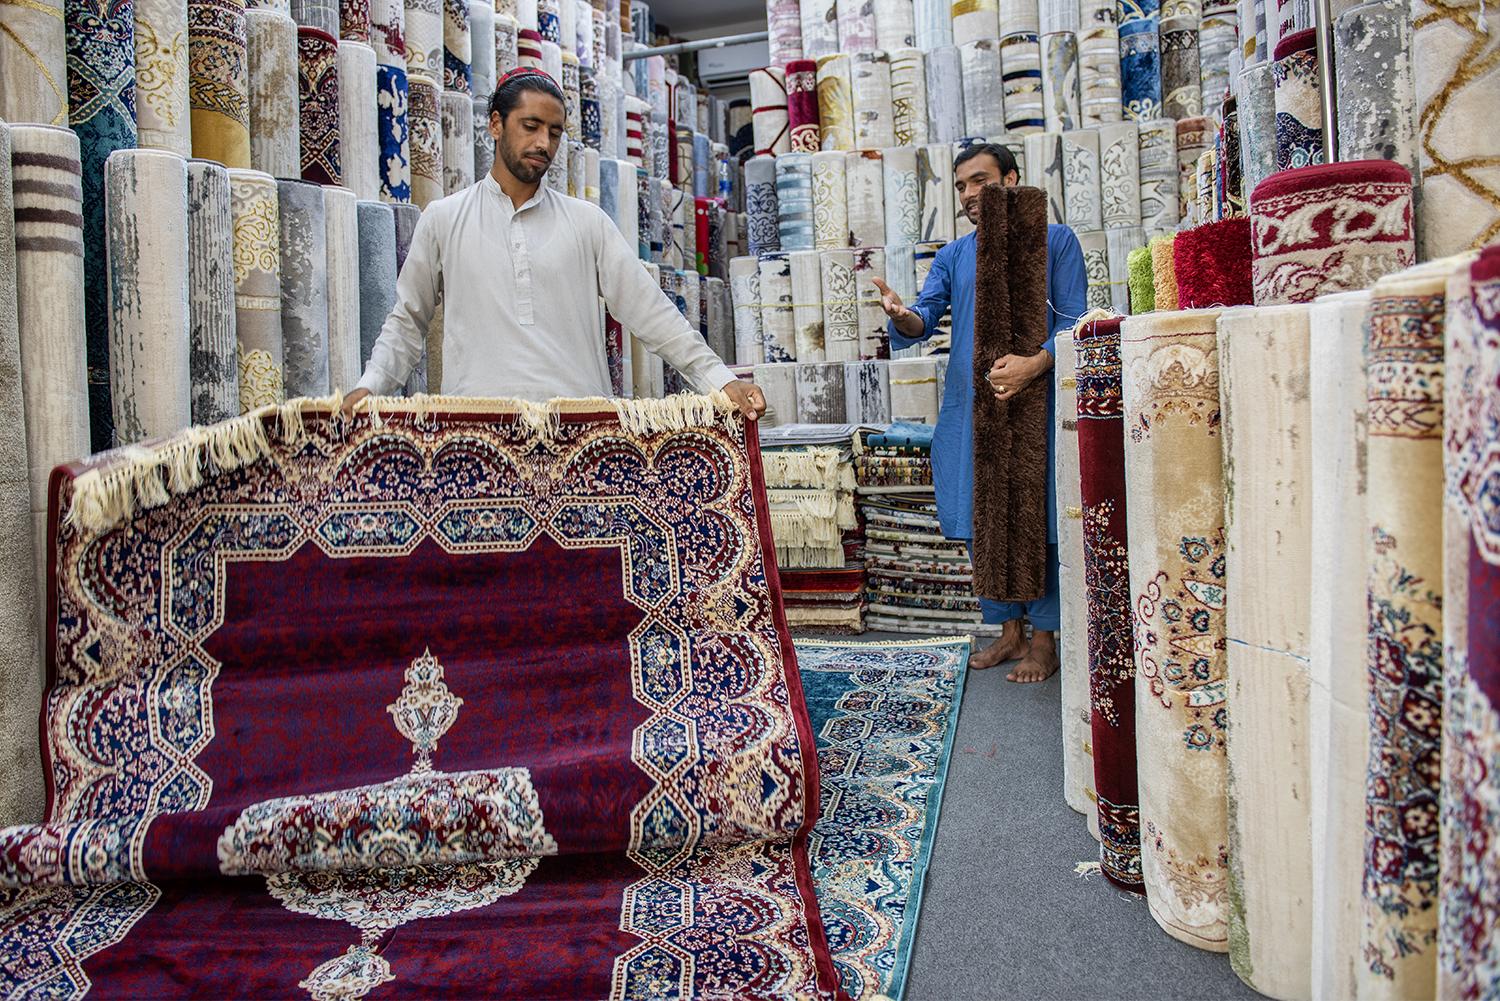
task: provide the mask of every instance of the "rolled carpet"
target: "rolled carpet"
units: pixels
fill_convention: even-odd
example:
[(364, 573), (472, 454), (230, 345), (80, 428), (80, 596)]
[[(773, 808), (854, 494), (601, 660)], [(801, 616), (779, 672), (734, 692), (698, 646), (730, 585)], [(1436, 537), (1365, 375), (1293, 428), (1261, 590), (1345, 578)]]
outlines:
[(820, 296), (822, 304), (824, 347), (824, 357), (831, 362), (855, 361), (861, 357), (859, 316), (856, 290), (855, 265), (855, 251), (851, 249), (820, 250), (821, 287)]
[(1108, 249), (1108, 239), (1104, 230), (1083, 231), (1077, 234), (1083, 255), (1087, 285), (1086, 298), (1087, 308), (1112, 311)]
[(888, 243), (904, 244), (921, 242), (922, 215), (921, 194), (916, 147), (900, 146), (883, 151), (883, 189), (885, 220), (885, 238)]
[(1127, 544), (1127, 502), (1120, 320), (1115, 318), (1082, 323), (1075, 333), (1078, 455), (1086, 599), (1091, 738), (1102, 873), (1114, 884), (1137, 893), (1143, 889), (1136, 741), (1137, 693), (1132, 638), (1130, 562)]
[(846, 153), (846, 189), (850, 244), (857, 247), (886, 246), (885, 229), (883, 152), (876, 150), (858, 150)]
[(105, 164), (106, 230), (109, 284), (111, 396), (116, 445), (123, 446), (174, 434), (191, 424), (190, 324), (188, 299), (187, 164), (179, 155), (162, 150), (117, 150)]
[(1132, 250), (1145, 247), (1146, 239), (1143, 231), (1139, 227), (1106, 229), (1105, 234), (1109, 262), (1111, 309), (1114, 313), (1122, 315), (1133, 312), (1132, 305), (1133, 288), (1129, 260)]
[(1411, 264), (1414, 258), (1410, 174), (1398, 164), (1383, 159), (1321, 165), (1275, 174), (1256, 187), (1251, 198), (1254, 291), (1256, 305), (1310, 301), (1319, 294), (1368, 287), (1380, 278)]
[(921, 219), (920, 234), (916, 242), (951, 241), (954, 237), (955, 204), (953, 174), (954, 153), (950, 143), (941, 143), (920, 147), (916, 152), (917, 175), (921, 190)]
[(1367, 389), (1367, 475), (1376, 488), (1368, 491), (1366, 544), (1369, 713), (1369, 774), (1380, 781), (1366, 781), (1362, 956), (1356, 979), (1358, 996), (1436, 997), (1441, 775), (1435, 766), (1441, 755), (1444, 692), (1441, 638), (1446, 601), (1443, 588), (1444, 330), (1447, 279), (1459, 261), (1434, 261), (1376, 282), (1366, 329)]
[(838, 23), (839, 44), (841, 49), (856, 55), (878, 50), (873, 0), (836, 0)]
[(1103, 228), (1100, 180), (1100, 155), (1098, 130), (1093, 129), (1064, 132), (1061, 137), (1062, 145), (1064, 204), (1066, 211), (1066, 223), (1076, 231), (1095, 231)]
[[(405, 28), (406, 69), (409, 78), (419, 76), (434, 82), (435, 87), (443, 78), (443, 66), (444, 32), (442, 0), (405, 0), (404, 24)], [(560, 75), (552, 74), (555, 81)]]
[(855, 119), (852, 78), (852, 59), (846, 54), (839, 53), (817, 59), (816, 86), (820, 127), (820, 149), (849, 151), (855, 148), (854, 123)]
[(1312, 869), (1313, 877), (1311, 909), (1312, 992), (1315, 997), (1356, 997), (1356, 969), (1361, 963), (1362, 895), (1365, 818), (1364, 801), (1368, 758), (1367, 593), (1365, 553), (1367, 475), (1365, 466), (1367, 401), (1363, 327), (1369, 311), (1370, 293), (1366, 290), (1322, 296), (1308, 307), (1311, 328), (1309, 397), (1311, 484), (1311, 568), (1314, 580), (1327, 583), (1311, 590), (1309, 643), (1310, 719), (1309, 737)]
[(1040, 20), (1040, 5), (1038, 0), (999, 0), (998, 9), (999, 20), (1002, 36), (1018, 32), (1039, 34), (1041, 29)]
[(778, 250), (780, 245), (779, 226), (779, 209), (776, 190), (776, 160), (770, 156), (756, 156), (746, 162), (744, 167), (747, 240), (750, 253), (756, 255)]
[(91, 441), (96, 451), (112, 447), (113, 441), (109, 364), (109, 315), (105, 229), (104, 167), (109, 155), (117, 149), (135, 147), (137, 134), (132, 102), (135, 76), (133, 9), (130, 0), (81, 0), (65, 4), (64, 14), (67, 37), (69, 72), (70, 126), (79, 138), (82, 188), (85, 316), (90, 400)]
[(762, 312), (763, 354), (764, 362), (770, 364), (788, 363), (796, 360), (797, 342), (790, 254), (783, 252), (760, 254), (759, 266)]
[(280, 282), (285, 391), (289, 398), (326, 396), (330, 390), (327, 222), (322, 188), (315, 184), (285, 179), (277, 180), (280, 239)]
[(1004, 601), (1026, 601), (1042, 595), (1046, 584), (1047, 509), (1046, 504), (1048, 396), (1045, 385), (1031, 385), (1012, 400), (998, 401), (988, 389), (987, 374), (996, 360), (1008, 354), (1033, 355), (1046, 339), (1046, 207), (1043, 192), (1032, 187), (986, 188), (981, 202), (975, 311), (976, 325), (972, 373), (954, 374), (975, 379), (975, 430), (974, 590), (977, 595)]
[(1151, 239), (1150, 246), (1154, 306), (1157, 310), (1172, 311), (1178, 309), (1178, 290), (1174, 267), (1174, 248), (1175, 235), (1166, 235)]
[(1182, 218), (1179, 196), (1179, 169), (1176, 140), (1179, 123), (1169, 119), (1138, 122), (1141, 215), (1143, 228), (1150, 232), (1176, 229)]
[(514, 17), (501, 13), (497, 7), (495, 22), (495, 67), (497, 79), (519, 65), (518, 42), (519, 27)]
[(336, 38), (339, 34), (341, 21), (340, 3), (336, 0), (289, 0), (290, 11), (293, 18), (300, 27), (311, 27)]
[(846, 362), (844, 366), (844, 395), (847, 409), (846, 420), (851, 423), (864, 424), (890, 423), (891, 406), (888, 361), (872, 359)]
[(821, 151), (812, 155), (813, 219), (815, 246), (819, 249), (847, 246), (849, 241), (846, 183), (846, 154), (838, 151)]
[(335, 37), (317, 29), (302, 27), (298, 29), (299, 101), (299, 122), (301, 177), (314, 183), (335, 185), (343, 183), (340, 163), (340, 117), (338, 59), (338, 43)]
[[(252, 167), (250, 95), (252, 66), (248, 49), (249, 14), (240, 0), (188, 0), (187, 41), (189, 52), (189, 89), (192, 154), (199, 158), (215, 160), (231, 168)], [(295, 89), (296, 57), (294, 39), (289, 64)]]
[(405, 16), (403, 0), (370, 0), (371, 44), (376, 51), (378, 66), (398, 67), (405, 71)]
[(1243, 153), (1241, 147), (1241, 135), (1238, 120), (1238, 97), (1231, 95), (1225, 98), (1222, 108), (1223, 122), (1219, 132), (1219, 140), (1221, 147), (1218, 166), (1220, 171), (1223, 203), (1223, 213), (1225, 217), (1237, 217), (1248, 216), (1243, 177)]
[(931, 53), (942, 46), (952, 46), (954, 29), (951, 0), (914, 0), (913, 7), (914, 34), (916, 46), (925, 52)]
[(1161, 21), (1160, 48), (1160, 67), (1162, 79), (1163, 117), (1177, 119), (1203, 114), (1205, 110), (1200, 76), (1199, 19), (1196, 14), (1188, 17), (1170, 17)]
[(896, 421), (908, 421), (920, 423), (935, 424), (938, 417), (940, 399), (935, 361), (930, 357), (892, 359), (889, 364), (889, 381), (891, 389), (891, 420)]
[(922, 51), (912, 48), (898, 48), (890, 52), (892, 109), (892, 125), (895, 146), (921, 146), (929, 141), (928, 99), (924, 57)]
[(194, 160), (187, 162), (187, 202), (188, 300), (190, 331), (191, 424), (207, 426), (240, 414), (235, 332), (235, 302), (232, 201), (228, 169), (212, 161)]
[(1199, 160), (1210, 144), (1212, 127), (1210, 119), (1203, 117), (1193, 117), (1176, 122), (1175, 130), (1177, 185), (1178, 189), (1177, 208), (1180, 220), (1188, 220), (1192, 217), (1197, 198), (1197, 166)]
[(890, 57), (884, 51), (860, 51), (853, 56), (851, 75), (854, 112), (854, 136), (856, 149), (883, 149), (895, 145)]
[(1249, 193), (1276, 170), (1276, 120), (1273, 66), (1268, 60), (1245, 68), (1239, 75), (1238, 116), (1244, 192)]
[(1065, 164), (1062, 134), (1050, 132), (1028, 134), (1024, 140), (1025, 145), (1024, 172), (1028, 183), (1041, 189), (1046, 197), (1048, 223), (1064, 223), (1067, 217), (1065, 175)]
[(812, 155), (804, 153), (788, 153), (775, 157), (777, 220), (780, 248), (787, 251), (813, 250), (814, 246), (814, 211), (812, 181)]
[[(564, 95), (565, 123), (565, 134), (573, 146), (582, 143), (581, 100), (581, 68), (577, 58), (571, 51), (562, 53), (560, 84)], [(444, 92), (469, 93), (465, 87), (453, 87), (445, 85)], [(451, 68), (447, 72), (452, 73)]]
[(799, 363), (824, 361), (826, 357), (822, 299), (821, 254), (816, 250), (791, 251), (788, 256), (795, 342), (795, 358)]
[(1148, 246), (1141, 246), (1129, 251), (1127, 264), (1128, 270), (1129, 306), (1131, 315), (1138, 315), (1155, 311), (1153, 260), (1153, 256)]
[(443, 70), (443, 90), (473, 96), (473, 54), (472, 37), (467, 0), (445, 0), (443, 7), (444, 35)]
[(340, 39), (367, 45), (371, 44), (371, 17), (370, 0), (342, 0), (339, 4), (339, 30), (338, 35)]
[(1139, 131), (1135, 121), (1127, 121), (1099, 127), (1101, 175), (1101, 198), (1103, 222), (1106, 228), (1141, 226), (1142, 221), (1141, 201)]
[[(801, 58), (808, 60), (816, 60), (839, 51), (839, 35), (835, 0), (800, 0), (799, 7), (801, 39)], [(794, 60), (787, 63), (789, 69)]]
[(1210, 113), (1231, 89), (1231, 69), (1238, 64), (1236, 60), (1239, 30), (1239, 15), (1233, 0), (1220, 3), (1211, 3), (1205, 6), (1199, 31), (1198, 46), (1201, 90), (1204, 112)]
[(864, 359), (872, 359), (889, 354), (889, 342), (886, 316), (881, 305), (880, 291), (873, 284), (873, 278), (888, 279), (885, 248), (855, 248), (853, 254), (859, 329), (859, 356)]
[(1087, 586), (1085, 580), (1078, 436), (1076, 349), (1072, 330), (1064, 330), (1055, 335), (1056, 387), (1055, 397), (1057, 521), (1061, 623), (1059, 637), (1064, 799), (1071, 808), (1089, 818), (1090, 831), (1097, 836), (1097, 812), (1093, 770), (1088, 642)]
[(408, 85), (405, 69), (382, 64), (377, 67), (377, 134), (379, 145), (380, 198), (386, 202), (403, 203), (409, 202), (411, 195), (410, 145), (407, 108), (408, 100)]
[(1157, 0), (1143, 0), (1121, 5), (1122, 17), (1118, 28), (1121, 100), (1124, 114), (1127, 119), (1144, 120), (1160, 119), (1164, 113), (1162, 88), (1159, 33), (1159, 5)]
[(1172, 245), (1173, 265), (1179, 308), (1186, 309), (1248, 305), (1254, 303), (1251, 258), (1251, 221), (1245, 217), (1233, 217), (1178, 232)]
[[(1007, 34), (999, 43), (1000, 62), (1003, 79), (1004, 131), (1016, 134), (1024, 134), (1044, 129), (1046, 124), (1045, 108), (1043, 100), (1040, 39), (1034, 32)], [(988, 137), (994, 133), (980, 133)]]
[(356, 387), (362, 371), (360, 314), (360, 252), (358, 230), (358, 200), (355, 194), (346, 188), (330, 186), (323, 190), (326, 234), (328, 361), (330, 391), (348, 393)]
[(1273, 67), (1275, 94), (1276, 136), (1276, 169), (1280, 171), (1324, 162), (1322, 108), (1315, 31), (1308, 29), (1283, 37), (1275, 48)]
[(954, 44), (960, 47), (977, 40), (1000, 37), (999, 0), (970, 0), (970, 2), (955, 2), (951, 4), (951, 34)]
[(959, 48), (961, 70), (965, 135), (982, 137), (997, 136), (1006, 130), (1005, 97), (1005, 80), (1002, 72), (999, 40), (986, 38), (967, 43)]
[(938, 48), (926, 50), (925, 59), (929, 142), (951, 144), (966, 134), (965, 129), (966, 118), (961, 55), (958, 49), (950, 44)]
[(1079, 61), (1083, 119), (1086, 126), (1100, 125), (1121, 120), (1122, 115), (1120, 50), (1115, 4), (1110, 2), (1085, 4), (1080, 11)]
[(1338, 150), (1340, 159), (1389, 159), (1404, 165), (1416, 178), (1419, 166), (1412, 59), (1413, 26), (1409, 6), (1394, 0), (1375, 0), (1344, 11), (1335, 21), (1333, 33), (1338, 113)]
[(441, 107), (441, 91), (432, 79), (420, 77), (408, 77), (407, 125), (410, 144), (410, 167), (411, 203), (420, 209), (444, 196), (443, 155), (444, 143)]
[(281, 296), (281, 229), (277, 180), (263, 173), (233, 168), (230, 173), (234, 234), (235, 291), (241, 411), (248, 411), (285, 399)]
[(0, 3), (0, 120), (16, 123), (31, 122), (64, 126), (68, 123), (67, 44), (62, 3), (6, 0)]
[[(467, 189), (475, 180), (473, 125), (473, 99), (468, 95), (446, 90), (442, 96), (443, 158), (444, 195)], [(575, 196), (582, 199), (584, 193), (580, 189)], [(569, 152), (578, 152), (581, 158), (581, 151), (575, 147)]]
[(820, 148), (820, 140), (817, 83), (817, 62), (811, 59), (804, 59), (788, 64), (785, 76), (790, 150), (794, 152), (817, 152)]
[(777, 155), (791, 151), (788, 99), (785, 70), (777, 66), (769, 66), (752, 71), (749, 76), (753, 109), (752, 126), (756, 155)]
[(189, 93), (189, 47), (183, 43), (187, 36), (187, 4), (178, 0), (137, 0), (134, 4), (135, 19), (136, 109), (139, 147), (168, 150), (186, 158), (191, 152)]
[(753, 365), (763, 360), (759, 267), (756, 257), (738, 256), (731, 259), (729, 267), (735, 334), (735, 364), (740, 365)]
[[(771, 62), (780, 65), (803, 57), (800, 21), (799, 0), (767, 0), (767, 16), (769, 32), (768, 48)], [(621, 2), (622, 15), (628, 19), (627, 6)]]
[[(90, 419), (86, 345), (80, 139), (70, 128), (36, 125), (11, 125), (8, 165), (14, 207), (16, 316), (19, 333), (35, 559), (35, 581), (48, 581), (46, 533), (50, 474), (57, 465), (77, 460), (90, 452)], [(40, 809), (45, 798), (37, 775), (38, 786), (25, 793)], [(28, 746), (37, 747), (34, 732)], [(33, 679), (40, 692), (41, 677)]]
[(1082, 93), (1080, 87), (1078, 41), (1073, 31), (1060, 31), (1042, 35), (1043, 96), (1045, 113), (1045, 126), (1048, 131), (1061, 132), (1082, 128)]
[(359, 360), (361, 371), (368, 362), (375, 343), (394, 303), (397, 276), (395, 220), (391, 206), (377, 201), (360, 201), (357, 206), (357, 229), (359, 264), (358, 276), (359, 286), (358, 310), (360, 337)]
[(761, 363), (753, 368), (753, 381), (761, 388), (766, 400), (766, 411), (763, 419), (768, 427), (797, 423), (797, 408), (796, 373), (798, 366), (792, 363)]
[(517, 68), (526, 68), (543, 69), (541, 45), (541, 35), (533, 29), (521, 28), (517, 34)]
[(343, 185), (353, 191), (358, 198), (373, 199), (380, 197), (379, 165), (378, 114), (376, 93), (377, 73), (375, 53), (368, 45), (352, 41), (339, 41), (337, 54), (339, 146), (339, 161)]
[(795, 371), (798, 423), (837, 424), (846, 420), (847, 410), (845, 398), (844, 363), (831, 361), (799, 362)]
[(1412, 44), (1422, 186), (1421, 249), (1424, 260), (1484, 246), (1500, 238), (1500, 160), (1496, 154), (1492, 129), (1494, 109), (1500, 106), (1500, 59), (1496, 59), (1496, 44), (1500, 37), (1500, 10), (1479, 0), (1438, 3), (1416, 0), (1409, 14), (1414, 30)]
[(288, 15), (270, 8), (253, 8), (245, 12), (248, 70), (249, 163), (242, 165), (272, 176), (289, 177), (300, 176), (300, 68), (298, 28)]

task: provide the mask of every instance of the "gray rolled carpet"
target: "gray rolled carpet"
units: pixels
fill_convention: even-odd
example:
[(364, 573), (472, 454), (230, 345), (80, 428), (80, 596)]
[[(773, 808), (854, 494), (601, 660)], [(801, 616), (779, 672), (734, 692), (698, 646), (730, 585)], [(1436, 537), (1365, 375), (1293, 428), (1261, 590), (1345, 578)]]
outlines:
[(191, 414), (193, 424), (212, 424), (240, 414), (239, 383), (236, 342), (232, 204), (229, 172), (223, 165), (207, 160), (188, 161), (188, 211), (187, 224), (189, 287)]
[(296, 180), (278, 179), (278, 189), (281, 248), (281, 311), (284, 364), (284, 385), (287, 398), (324, 396), (330, 392), (328, 329), (328, 265), (324, 195), (322, 186)]
[(395, 220), (391, 204), (373, 201), (360, 201), (357, 206), (359, 257), (359, 286), (360, 368), (363, 373), (383, 324), (394, 303), (397, 273)]

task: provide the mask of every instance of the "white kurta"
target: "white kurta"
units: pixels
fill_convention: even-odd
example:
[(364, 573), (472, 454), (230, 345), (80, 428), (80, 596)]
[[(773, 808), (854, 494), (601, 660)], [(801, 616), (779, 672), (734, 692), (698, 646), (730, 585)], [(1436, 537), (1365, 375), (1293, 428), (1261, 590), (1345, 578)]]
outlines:
[(488, 174), (478, 183), (429, 205), (420, 218), (397, 283), (397, 301), (380, 334), (359, 386), (379, 395), (399, 391), (422, 355), (427, 329), (440, 298), (444, 302), (443, 394), (462, 396), (519, 398), (540, 401), (558, 397), (592, 397), (612, 395), (598, 298), (629, 332), (677, 369), (701, 392), (711, 392), (735, 380), (733, 375), (661, 291), (606, 214), (596, 206), (543, 187), (519, 209)]

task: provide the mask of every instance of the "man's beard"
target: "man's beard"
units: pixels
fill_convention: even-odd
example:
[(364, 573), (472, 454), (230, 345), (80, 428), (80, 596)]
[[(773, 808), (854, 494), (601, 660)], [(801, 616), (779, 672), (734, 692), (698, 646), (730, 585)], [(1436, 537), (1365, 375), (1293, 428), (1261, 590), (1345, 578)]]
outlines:
[(550, 163), (543, 166), (538, 166), (522, 156), (517, 154), (510, 148), (502, 143), (501, 148), (502, 159), (510, 173), (523, 183), (530, 184), (539, 181), (545, 176)]

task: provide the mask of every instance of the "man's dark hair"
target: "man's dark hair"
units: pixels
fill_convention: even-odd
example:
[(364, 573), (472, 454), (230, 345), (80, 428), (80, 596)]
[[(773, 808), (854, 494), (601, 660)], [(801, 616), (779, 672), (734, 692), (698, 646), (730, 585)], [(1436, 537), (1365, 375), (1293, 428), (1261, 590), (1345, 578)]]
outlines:
[(551, 96), (566, 107), (564, 95), (557, 83), (549, 76), (543, 73), (522, 73), (505, 80), (497, 86), (489, 101), (489, 112), (493, 114), (498, 112), (503, 121), (519, 102), (523, 93), (527, 91), (533, 91)]
[(1010, 149), (998, 143), (986, 142), (971, 145), (962, 150), (954, 159), (954, 170), (964, 163), (980, 155), (990, 155), (998, 162), (1001, 180), (1013, 172), (1020, 173), (1016, 158)]

